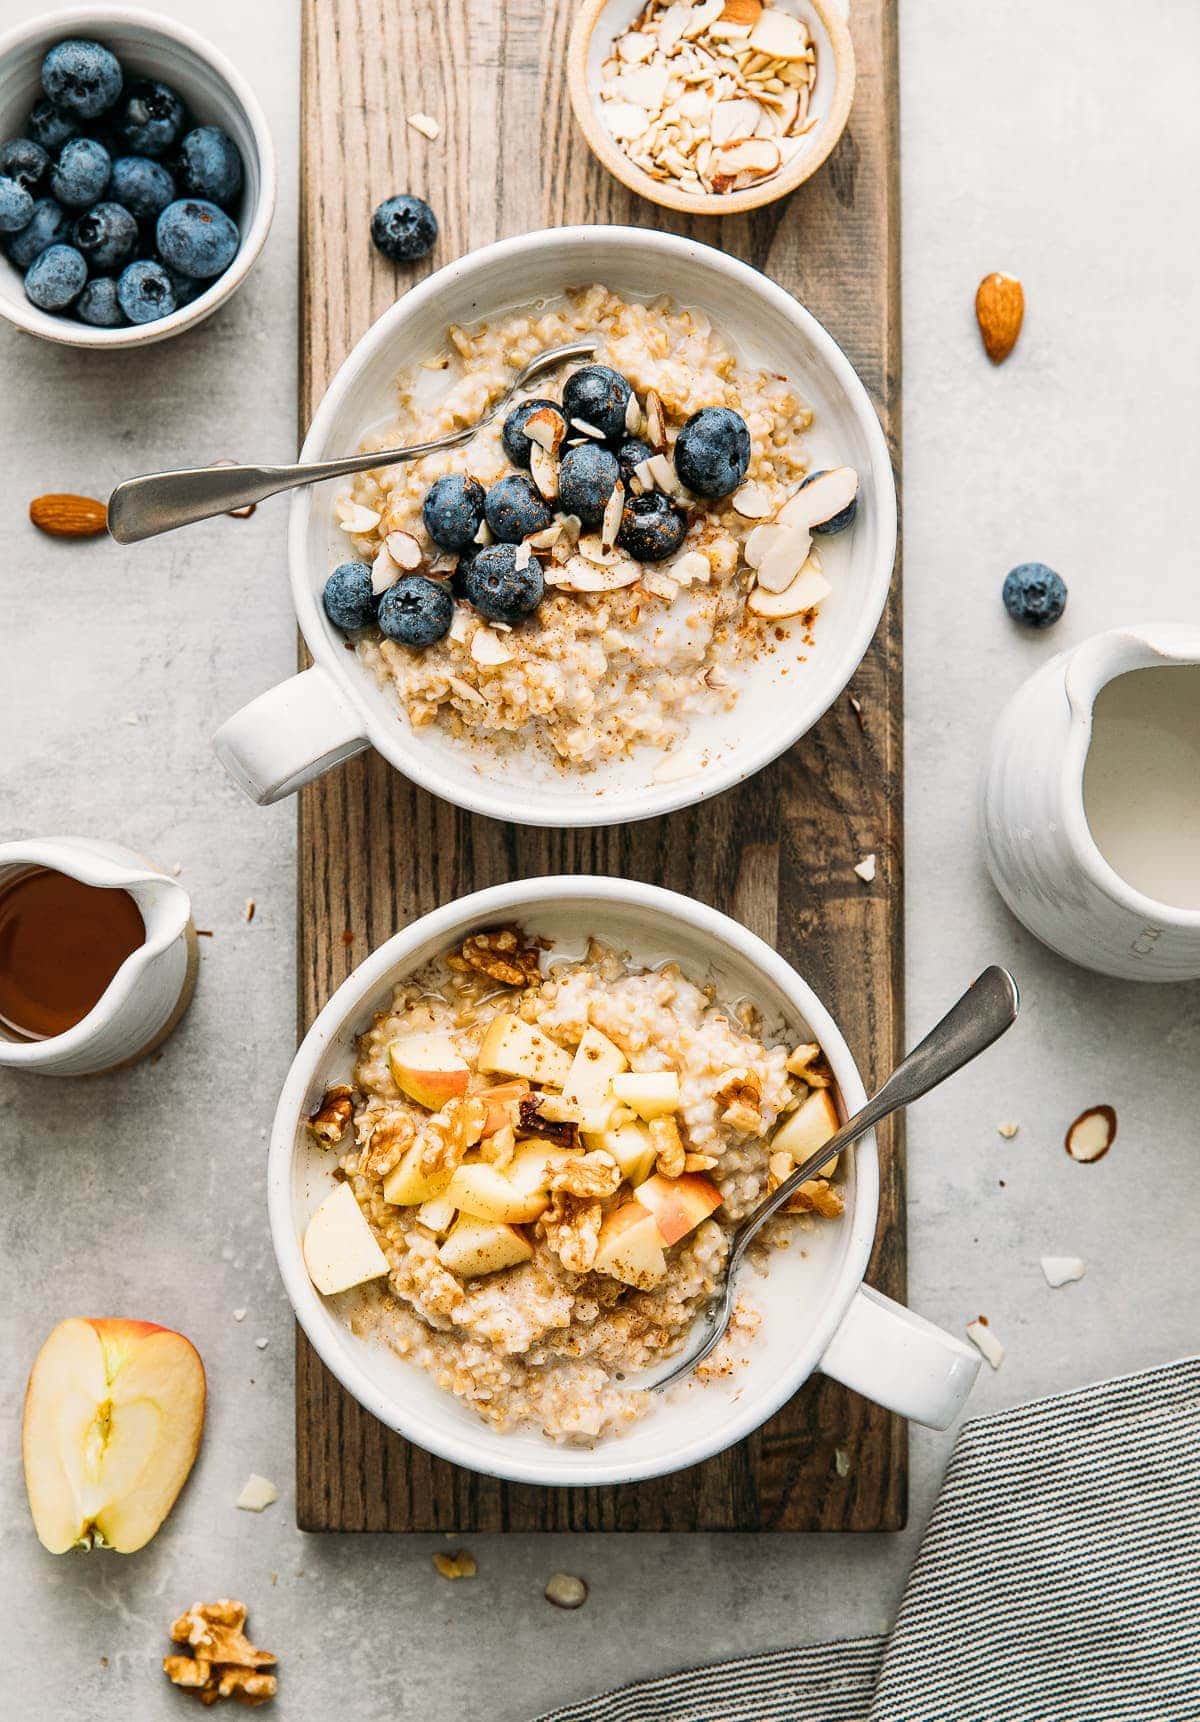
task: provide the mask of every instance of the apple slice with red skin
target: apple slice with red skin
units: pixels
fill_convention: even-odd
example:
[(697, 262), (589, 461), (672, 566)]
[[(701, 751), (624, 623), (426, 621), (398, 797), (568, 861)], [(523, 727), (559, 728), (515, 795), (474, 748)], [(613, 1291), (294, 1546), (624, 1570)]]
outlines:
[(115, 1318), (70, 1318), (56, 1325), (34, 1361), (26, 1392), (22, 1437), (26, 1488), (38, 1538), (52, 1554), (100, 1543), (122, 1553), (132, 1553), (150, 1541), (174, 1503), (196, 1458), (204, 1422), (206, 1385), (203, 1363), (191, 1342), (177, 1332), (152, 1323)]
[(524, 1080), (513, 1080), (489, 1088), (480, 1092), (476, 1097), (486, 1103), (487, 1113), (482, 1134), (484, 1138), (494, 1134), (512, 1121), (510, 1110), (514, 1102), (518, 1102), (530, 1093), (530, 1084)]
[(723, 1198), (718, 1188), (707, 1178), (699, 1174), (685, 1174), (674, 1179), (657, 1174), (637, 1186), (634, 1192), (635, 1199), (654, 1215), (663, 1241), (669, 1247), (691, 1232), (721, 1204)]
[(465, 1095), (471, 1072), (467, 1062), (458, 1051), (448, 1034), (440, 1033), (420, 1033), (400, 1036), (388, 1046), (388, 1062), (393, 1079), (401, 1091), (431, 1111), (438, 1111), (451, 1099)]
[(630, 1199), (610, 1212), (602, 1223), (594, 1265), (596, 1270), (637, 1289), (647, 1290), (661, 1283), (668, 1273), (663, 1241), (655, 1216), (637, 1200)]

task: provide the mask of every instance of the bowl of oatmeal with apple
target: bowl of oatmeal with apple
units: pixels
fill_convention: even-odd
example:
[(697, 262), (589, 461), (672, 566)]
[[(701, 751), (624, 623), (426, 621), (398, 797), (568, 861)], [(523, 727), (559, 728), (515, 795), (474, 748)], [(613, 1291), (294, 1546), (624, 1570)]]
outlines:
[[(895, 546), (895, 492), (883, 434), (861, 383), (821, 326), (761, 274), (709, 247), (654, 232), (601, 228), (553, 230), (485, 248), (414, 289), (364, 339), (335, 381), (305, 444), (304, 457), (428, 442), (495, 414), (466, 444), (296, 494), (290, 535), (295, 603), (315, 666), (230, 719), (215, 740), (221, 759), (255, 799), (273, 800), (370, 742), (408, 776), (462, 806), (531, 824), (578, 825), (647, 817), (700, 800), (751, 774), (805, 732), (842, 688), (867, 647), (888, 592)], [(543, 376), (497, 411), (516, 375), (538, 352), (582, 339), (595, 349)]]
[(966, 1347), (860, 1285), (874, 1231), (879, 1179), (872, 1136), (800, 1191), (739, 1277), (735, 1321), (724, 1343), (693, 1376), (659, 1394), (652, 1382), (687, 1345), (722, 1274), (736, 1224), (862, 1102), (863, 1088), (837, 1028), (809, 989), (767, 946), (717, 912), (667, 891), (612, 879), (531, 880), (478, 893), (418, 921), (371, 956), (330, 1001), (299, 1052), (277, 1112), (269, 1179), (273, 1238), (286, 1285), (310, 1340), (349, 1390), (390, 1426), (438, 1454), (497, 1476), (578, 1484), (657, 1474), (714, 1453), (756, 1427), (818, 1367), (914, 1416), (941, 1417), (975, 1362)]

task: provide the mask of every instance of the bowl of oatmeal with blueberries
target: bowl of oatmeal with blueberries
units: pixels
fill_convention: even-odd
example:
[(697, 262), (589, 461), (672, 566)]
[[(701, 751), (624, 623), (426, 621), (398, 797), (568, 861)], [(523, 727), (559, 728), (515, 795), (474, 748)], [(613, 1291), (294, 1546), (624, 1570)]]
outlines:
[[(305, 444), (305, 457), (426, 443), (494, 415), (468, 442), (296, 495), (290, 536), (294, 594), (315, 670), (255, 702), (220, 732), (217, 752), (256, 799), (272, 800), (369, 742), (420, 783), (468, 808), (535, 824), (585, 824), (645, 817), (716, 794), (784, 751), (836, 697), (870, 641), (889, 587), (895, 543), (895, 493), (884, 438), (865, 391), (827, 333), (765, 277), (711, 248), (650, 231), (569, 228), (502, 242), (440, 272), (385, 315), (340, 372)], [(584, 340), (594, 350), (547, 373), (497, 411), (516, 375), (541, 351)]]
[[(271, 1151), (271, 1226), (285, 1282), (310, 1339), (343, 1383), (384, 1421), (432, 1451), (494, 1474), (553, 1482), (594, 1482), (669, 1470), (722, 1448), (762, 1422), (817, 1366), (918, 1416), (966, 1349), (860, 1285), (874, 1229), (879, 1180), (872, 1137), (801, 1188), (739, 1273), (734, 1321), (723, 1343), (692, 1376), (658, 1394), (652, 1383), (686, 1347), (722, 1275), (736, 1225), (860, 1104), (863, 1089), (837, 1028), (803, 982), (762, 943), (715, 911), (651, 886), (587, 878), (528, 881), (483, 892), (422, 919), (376, 952), (334, 996), (302, 1046), (281, 1100)], [(890, 1359), (906, 1354), (906, 1376), (891, 1380)], [(912, 1335), (929, 1351), (924, 1378)]]

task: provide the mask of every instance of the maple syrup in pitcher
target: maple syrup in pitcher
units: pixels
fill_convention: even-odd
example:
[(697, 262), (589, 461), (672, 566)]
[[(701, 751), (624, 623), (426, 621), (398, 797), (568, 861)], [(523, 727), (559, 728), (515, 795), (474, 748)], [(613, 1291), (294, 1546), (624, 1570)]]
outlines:
[(0, 1029), (29, 1041), (59, 1036), (84, 1018), (93, 1009), (126, 959), (146, 941), (146, 927), (133, 897), (124, 889), (92, 886), (54, 869), (35, 867), (14, 876), (0, 886)]

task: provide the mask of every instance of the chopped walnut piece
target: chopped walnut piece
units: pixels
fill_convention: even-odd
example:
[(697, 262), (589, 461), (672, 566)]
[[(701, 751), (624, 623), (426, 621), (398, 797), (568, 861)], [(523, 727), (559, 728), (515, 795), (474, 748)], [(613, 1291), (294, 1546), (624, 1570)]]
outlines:
[(507, 987), (526, 987), (540, 980), (540, 949), (545, 948), (537, 943), (527, 943), (521, 930), (513, 925), (470, 935), (463, 943), (459, 952), (447, 958), (447, 966), (459, 972), (475, 971)]
[(423, 1129), (424, 1140), (420, 1161), (421, 1168), (427, 1175), (450, 1174), (457, 1170), (467, 1151), (480, 1141), (487, 1121), (488, 1104), (476, 1096), (450, 1099), (442, 1110), (425, 1121)]
[(438, 1573), (445, 1579), (454, 1580), (476, 1577), (478, 1569), (476, 1559), (466, 1550), (459, 1550), (452, 1553), (438, 1552), (432, 1556), (432, 1561)]
[(574, 1157), (560, 1166), (551, 1179), (550, 1188), (552, 1192), (562, 1192), (582, 1198), (602, 1198), (615, 1194), (621, 1182), (621, 1171), (613, 1157), (603, 1149)]
[(209, 1684), (212, 1674), (212, 1664), (206, 1660), (196, 1659), (181, 1655), (171, 1655), (163, 1659), (163, 1667), (172, 1683), (186, 1689), (201, 1689)]
[(675, 1119), (671, 1117), (662, 1117), (650, 1120), (648, 1128), (656, 1153), (656, 1170), (666, 1178), (678, 1178), (686, 1169), (687, 1153)]
[(236, 1697), (246, 1705), (257, 1706), (276, 1695), (277, 1677), (260, 1671), (276, 1664), (276, 1657), (255, 1647), (242, 1631), (246, 1618), (245, 1605), (230, 1599), (220, 1599), (212, 1604), (196, 1603), (170, 1625), (170, 1637), (175, 1643), (189, 1645), (196, 1655), (169, 1655), (163, 1659), (163, 1669), (173, 1684), (195, 1692), (206, 1707), (225, 1697)]
[(816, 1043), (805, 1043), (796, 1047), (786, 1060), (785, 1067), (789, 1073), (800, 1078), (812, 1088), (824, 1088), (832, 1085), (832, 1075), (825, 1064), (820, 1046)]
[(722, 1121), (739, 1131), (748, 1134), (757, 1134), (762, 1130), (761, 1104), (761, 1083), (757, 1074), (746, 1068), (735, 1068), (722, 1072), (713, 1098), (722, 1108)]
[(603, 1212), (600, 1201), (575, 1196), (565, 1191), (555, 1191), (551, 1197), (551, 1205), (539, 1223), (549, 1248), (569, 1272), (586, 1273), (591, 1269), (595, 1261)]
[(516, 1143), (516, 1135), (512, 1124), (506, 1124), (483, 1139), (479, 1149), (481, 1159), (502, 1171), (510, 1164), (514, 1156)]
[(353, 1114), (353, 1091), (344, 1084), (327, 1089), (318, 1108), (308, 1117), (308, 1126), (311, 1133), (322, 1146), (331, 1147), (341, 1142), (349, 1128)]
[(786, 1204), (784, 1211), (789, 1213), (814, 1212), (824, 1218), (837, 1218), (844, 1212), (844, 1202), (842, 1196), (823, 1178), (804, 1181)]
[(397, 1112), (375, 1122), (362, 1157), (362, 1170), (381, 1178), (386, 1177), (398, 1164), (404, 1153), (416, 1138), (416, 1127), (410, 1114)]

